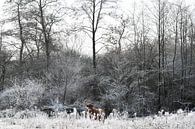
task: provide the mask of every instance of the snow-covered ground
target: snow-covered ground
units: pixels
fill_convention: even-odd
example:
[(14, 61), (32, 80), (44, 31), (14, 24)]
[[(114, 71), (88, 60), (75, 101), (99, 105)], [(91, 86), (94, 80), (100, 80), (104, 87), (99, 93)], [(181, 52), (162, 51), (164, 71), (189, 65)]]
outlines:
[(183, 113), (171, 114), (167, 114), (164, 116), (152, 116), (140, 118), (136, 118), (120, 119), (112, 118), (106, 119), (104, 123), (102, 122), (97, 121), (83, 118), (78, 119), (70, 118), (72, 117), (67, 118), (63, 117), (64, 116), (49, 118), (44, 115), (39, 115), (33, 118), (26, 118), (24, 119), (16, 117), (8, 118), (1, 118), (0, 121), (0, 129), (195, 129), (195, 112), (190, 112), (192, 113)]

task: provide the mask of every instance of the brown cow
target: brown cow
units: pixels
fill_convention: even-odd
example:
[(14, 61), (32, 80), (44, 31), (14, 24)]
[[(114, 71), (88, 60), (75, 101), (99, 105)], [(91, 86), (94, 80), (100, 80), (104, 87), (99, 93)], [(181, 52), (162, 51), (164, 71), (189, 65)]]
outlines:
[(94, 107), (92, 104), (88, 104), (86, 105), (87, 107), (90, 119), (93, 119), (94, 117), (95, 120), (104, 121), (105, 113), (105, 111), (103, 109)]

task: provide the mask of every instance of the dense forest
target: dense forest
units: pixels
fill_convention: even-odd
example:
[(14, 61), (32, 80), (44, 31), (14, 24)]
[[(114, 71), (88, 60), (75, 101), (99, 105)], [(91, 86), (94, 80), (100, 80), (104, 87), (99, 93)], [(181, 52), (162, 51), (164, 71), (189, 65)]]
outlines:
[[(194, 12), (191, 6), (187, 6), (184, 1), (173, 3), (164, 0), (156, 0), (149, 4), (135, 4), (128, 10), (124, 10), (118, 6), (121, 1), (113, 0), (78, 0), (70, 5), (62, 0), (7, 0), (4, 4), (4, 16), (1, 17), (0, 28), (0, 109), (15, 108), (21, 110), (26, 109), (30, 109), (35, 106), (40, 107), (47, 105), (54, 105), (57, 103), (68, 105), (83, 106), (84, 100), (89, 100), (95, 104), (107, 108), (114, 108), (131, 112), (136, 112), (141, 116), (155, 113), (160, 110), (173, 111), (180, 108), (186, 109), (191, 108), (195, 105), (195, 37)], [(90, 48), (91, 54), (84, 54), (83, 51), (88, 51)], [(92, 47), (88, 48), (81, 47), (88, 44)]]

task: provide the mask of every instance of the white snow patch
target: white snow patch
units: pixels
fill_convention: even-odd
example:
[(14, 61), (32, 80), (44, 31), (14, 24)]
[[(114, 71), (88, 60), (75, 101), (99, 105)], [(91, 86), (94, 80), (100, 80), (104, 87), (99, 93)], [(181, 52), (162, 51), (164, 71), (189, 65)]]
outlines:
[(132, 118), (122, 119), (124, 118), (118, 119), (114, 119), (112, 118), (106, 119), (104, 123), (98, 121), (92, 120), (85, 118), (73, 119), (61, 117), (55, 117), (49, 118), (43, 115), (43, 116), (39, 115), (36, 117), (22, 119), (13, 117), (14, 118), (1, 118), (0, 121), (0, 129), (195, 129), (195, 112), (190, 112), (192, 113), (167, 114), (163, 116), (151, 116), (139, 118)]

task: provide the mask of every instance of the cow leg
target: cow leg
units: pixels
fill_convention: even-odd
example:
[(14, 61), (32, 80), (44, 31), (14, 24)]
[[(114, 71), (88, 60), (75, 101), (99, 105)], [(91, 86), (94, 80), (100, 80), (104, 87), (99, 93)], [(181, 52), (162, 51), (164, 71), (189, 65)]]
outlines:
[(95, 113), (95, 120), (97, 120), (97, 113)]

